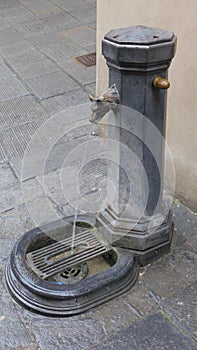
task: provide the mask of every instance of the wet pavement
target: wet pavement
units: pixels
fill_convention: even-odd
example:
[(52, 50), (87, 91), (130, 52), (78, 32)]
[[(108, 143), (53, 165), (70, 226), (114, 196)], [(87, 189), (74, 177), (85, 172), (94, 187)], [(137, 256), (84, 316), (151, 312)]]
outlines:
[[(0, 187), (1, 191), (0, 212), (0, 273), (1, 277), (0, 290), (0, 349), (47, 350), (63, 349), (70, 350), (108, 349), (135, 350), (148, 349), (191, 350), (196, 349), (197, 332), (196, 292), (197, 282), (196, 264), (197, 250), (196, 238), (197, 232), (197, 216), (175, 199), (173, 206), (175, 227), (172, 248), (169, 254), (140, 270), (139, 280), (131, 290), (118, 298), (78, 316), (63, 318), (46, 317), (32, 313), (17, 305), (11, 298), (5, 287), (4, 270), (7, 259), (14, 244), (23, 233), (37, 225), (43, 224), (61, 216), (73, 214), (71, 203), (76, 202), (76, 193), (71, 180), (77, 171), (81, 153), (72, 153), (73, 148), (77, 150), (89, 137), (92, 127), (88, 122), (89, 109), (88, 92), (95, 93), (95, 65), (86, 67), (77, 61), (76, 57), (95, 52), (96, 22), (95, 0), (56, 0), (52, 1), (40, 0), (0, 0)], [(89, 200), (94, 199), (95, 191), (87, 192), (90, 186), (93, 190), (106, 175), (105, 163), (92, 161), (82, 189)], [(99, 149), (92, 149), (100, 160), (106, 145), (102, 143)], [(69, 187), (69, 198), (65, 198), (65, 191)], [(98, 176), (96, 183), (93, 175), (96, 169)], [(61, 184), (59, 178), (60, 170), (63, 175)], [(67, 158), (67, 167), (63, 166)]]

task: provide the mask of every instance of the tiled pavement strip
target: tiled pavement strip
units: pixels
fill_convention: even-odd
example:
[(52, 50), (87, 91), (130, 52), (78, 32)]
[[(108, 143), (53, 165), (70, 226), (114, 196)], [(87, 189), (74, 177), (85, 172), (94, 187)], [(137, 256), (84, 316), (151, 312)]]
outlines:
[[(52, 220), (54, 215), (71, 214), (71, 209), (66, 200), (59, 181), (59, 173), (62, 166), (68, 171), (63, 173), (63, 187), (69, 186), (71, 194), (75, 200), (75, 190), (72, 186), (72, 174), (77, 168), (80, 156), (73, 154), (67, 169), (64, 162), (71, 152), (85, 141), (89, 133), (88, 118), (89, 105), (84, 105), (88, 100), (88, 91), (95, 92), (95, 66), (87, 68), (76, 61), (77, 56), (95, 52), (95, 0), (0, 0), (0, 187), (1, 191), (0, 212), (0, 273), (1, 277), (0, 288), (0, 350), (17, 349), (67, 350), (94, 349), (130, 349), (135, 350), (148, 349), (191, 350), (196, 349), (197, 332), (196, 305), (196, 244), (197, 216), (176, 200), (174, 204), (175, 231), (171, 253), (146, 268), (141, 269), (139, 280), (133, 289), (124, 295), (82, 315), (69, 318), (55, 319), (34, 314), (18, 306), (11, 299), (5, 288), (3, 273), (7, 257), (17, 239), (26, 231), (36, 224)], [(94, 175), (95, 170), (99, 174), (98, 179), (103, 179), (106, 173), (104, 163), (92, 161), (88, 169), (88, 181), (92, 188), (96, 185)], [(25, 158), (27, 169), (21, 173), (25, 149), (36, 130), (38, 136), (29, 147)], [(60, 111), (83, 103), (83, 107), (74, 107), (65, 113)], [(51, 210), (44, 210), (47, 204)], [(83, 189), (88, 190), (86, 182)], [(56, 118), (50, 118), (59, 112)], [(45, 172), (43, 177), (43, 163)], [(101, 146), (101, 159), (103, 150)], [(54, 129), (56, 137), (54, 141)]]

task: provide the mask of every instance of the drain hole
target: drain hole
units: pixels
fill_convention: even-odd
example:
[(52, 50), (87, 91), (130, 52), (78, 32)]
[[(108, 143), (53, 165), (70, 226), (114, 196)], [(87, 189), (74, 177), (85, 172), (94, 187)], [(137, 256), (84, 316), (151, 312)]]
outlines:
[[(93, 229), (94, 227), (89, 223), (81, 221), (77, 221), (76, 223), (76, 227), (84, 228), (89, 229)], [(74, 225), (74, 222), (71, 224)]]
[(67, 270), (60, 274), (60, 276), (67, 279), (68, 278), (71, 276), (77, 277), (80, 273), (81, 271), (80, 267), (75, 267), (71, 268), (68, 268)]
[(67, 269), (61, 273), (53, 277), (53, 281), (54, 280), (58, 282), (64, 282), (67, 284), (75, 283), (85, 278), (87, 275), (89, 271), (89, 269), (87, 263), (83, 263), (83, 264), (73, 266)]

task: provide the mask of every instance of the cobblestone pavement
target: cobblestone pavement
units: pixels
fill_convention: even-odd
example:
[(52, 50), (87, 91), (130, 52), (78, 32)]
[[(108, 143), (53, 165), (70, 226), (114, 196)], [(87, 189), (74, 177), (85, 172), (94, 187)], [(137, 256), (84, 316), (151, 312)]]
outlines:
[[(139, 280), (133, 288), (122, 296), (84, 314), (68, 318), (52, 318), (34, 314), (17, 305), (11, 298), (5, 287), (4, 276), (5, 263), (15, 242), (22, 234), (36, 225), (44, 223), (62, 215), (72, 214), (72, 209), (65, 198), (62, 188), (70, 187), (71, 200), (75, 201), (76, 197), (71, 178), (76, 170), (81, 155), (76, 152), (68, 162), (68, 167), (62, 166), (72, 150), (78, 148), (89, 136), (91, 128), (88, 123), (89, 108), (87, 94), (95, 91), (95, 66), (87, 67), (76, 61), (76, 57), (95, 52), (95, 0), (0, 0), (0, 188), (1, 192), (0, 211), (0, 279), (0, 349), (4, 350), (15, 349), (32, 350), (36, 349), (49, 350), (129, 349), (136, 350), (147, 349), (192, 350), (197, 348), (196, 276), (196, 254), (197, 216), (176, 200), (173, 205), (175, 228), (171, 253), (167, 255), (141, 270)], [(95, 182), (103, 179), (106, 174), (105, 163), (92, 161), (84, 188), (85, 194), (91, 198), (95, 193), (88, 193), (88, 188), (98, 186)], [(63, 185), (58, 182), (60, 168), (64, 170)], [(105, 149), (103, 142), (100, 148), (100, 159)], [(37, 130), (36, 136), (26, 150), (27, 145)], [(98, 174), (97, 181), (92, 175), (96, 169)], [(69, 112), (60, 112), (69, 107)], [(57, 113), (57, 118), (50, 118)], [(93, 147), (92, 152), (97, 152)]]

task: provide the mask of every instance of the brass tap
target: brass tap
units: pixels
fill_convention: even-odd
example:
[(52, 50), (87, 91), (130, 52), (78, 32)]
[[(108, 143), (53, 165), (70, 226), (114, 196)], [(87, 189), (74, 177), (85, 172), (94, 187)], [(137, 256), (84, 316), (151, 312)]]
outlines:
[(155, 88), (162, 89), (168, 89), (170, 86), (170, 82), (166, 79), (159, 76), (158, 76), (154, 78), (153, 81), (153, 85)]

